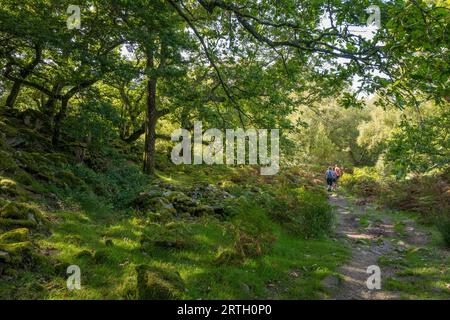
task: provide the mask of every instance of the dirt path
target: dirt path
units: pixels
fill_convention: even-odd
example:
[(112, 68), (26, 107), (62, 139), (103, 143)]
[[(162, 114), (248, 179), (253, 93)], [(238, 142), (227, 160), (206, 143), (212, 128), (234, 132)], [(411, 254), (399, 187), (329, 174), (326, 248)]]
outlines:
[[(367, 267), (375, 265), (379, 265), (378, 260), (381, 256), (393, 254), (397, 251), (404, 250), (408, 244), (392, 240), (399, 236), (395, 230), (395, 226), (391, 218), (387, 215), (383, 215), (375, 219), (368, 218), (367, 211), (375, 210), (366, 204), (355, 206), (350, 204), (348, 200), (341, 196), (337, 195), (330, 195), (329, 202), (332, 205), (337, 216), (337, 232), (338, 236), (348, 243), (351, 248), (352, 255), (350, 261), (338, 270), (340, 277), (329, 277), (324, 280), (324, 285), (331, 295), (331, 299), (345, 300), (348, 299), (365, 299), (374, 300), (395, 299), (399, 299), (399, 293), (388, 291), (383, 289), (383, 280), (396, 275), (395, 272), (389, 268), (380, 266), (381, 272), (381, 290), (369, 290), (366, 283), (371, 274), (367, 273)], [(408, 225), (407, 230), (411, 231), (410, 237), (411, 243), (415, 243), (419, 242), (426, 243), (427, 239), (421, 233), (416, 233), (414, 227)]]

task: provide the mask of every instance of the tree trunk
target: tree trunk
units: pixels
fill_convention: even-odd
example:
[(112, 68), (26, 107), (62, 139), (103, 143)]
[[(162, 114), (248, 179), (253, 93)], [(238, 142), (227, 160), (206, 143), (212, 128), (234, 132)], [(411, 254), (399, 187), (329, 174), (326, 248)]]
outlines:
[[(144, 157), (143, 172), (150, 175), (153, 175), (155, 171), (155, 152), (156, 130), (157, 117), (156, 100), (156, 96), (157, 78), (154, 76), (150, 76), (147, 83), (147, 106), (146, 113), (145, 134)], [(147, 57), (147, 69), (152, 70), (154, 66), (154, 61), (153, 54), (149, 53)]]
[(57, 147), (59, 144), (61, 136), (62, 120), (65, 118), (67, 110), (69, 100), (70, 99), (66, 98), (61, 100), (61, 108), (57, 115), (55, 116), (54, 123), (53, 132), (52, 143), (54, 147)]
[(55, 105), (57, 101), (57, 96), (60, 92), (63, 86), (61, 83), (56, 83), (53, 88), (52, 91), (52, 95), (48, 97), (48, 98), (43, 108), (42, 112), (49, 117), (51, 123), (52, 122), (55, 115)]
[[(33, 60), (24, 68), (20, 72), (20, 76), (21, 80), (26, 79), (32, 72), (41, 60), (42, 49), (40, 44), (35, 44), (35, 56)], [(14, 82), (10, 93), (6, 101), (6, 107), (13, 108), (19, 93), (21, 89), (22, 81), (18, 79), (14, 81)], [(4, 75), (8, 78), (9, 73), (12, 71), (12, 65), (8, 64)]]
[(6, 107), (13, 108), (14, 105), (20, 91), (21, 85), (20, 81), (14, 81), (13, 85), (11, 89), (10, 93), (7, 98), (6, 103)]

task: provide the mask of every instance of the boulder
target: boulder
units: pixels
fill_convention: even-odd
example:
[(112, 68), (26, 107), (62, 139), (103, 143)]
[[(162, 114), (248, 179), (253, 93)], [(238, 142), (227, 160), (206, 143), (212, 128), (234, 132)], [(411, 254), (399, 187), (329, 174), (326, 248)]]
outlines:
[(3, 243), (20, 242), (29, 241), (29, 229), (25, 228), (19, 228), (8, 231), (2, 234), (0, 234), (0, 244)]
[(214, 266), (215, 265), (238, 265), (242, 263), (243, 259), (243, 258), (236, 250), (229, 248), (224, 249), (220, 248), (216, 256), (213, 261)]
[(15, 181), (11, 180), (12, 179), (2, 178), (0, 176), (0, 194), (3, 194), (7, 196), (12, 197), (19, 195), (21, 193)]
[(181, 299), (185, 288), (183, 280), (178, 272), (171, 271), (144, 265), (136, 266), (137, 278), (137, 297), (141, 300), (174, 300)]
[(5, 252), (8, 254), (9, 258), (7, 262), (15, 264), (19, 264), (26, 260), (33, 257), (33, 244), (29, 241), (22, 241), (24, 242), (4, 243), (0, 243), (0, 252)]
[(12, 202), (8, 201), (4, 206), (0, 208), (0, 227), (9, 228), (13, 226), (20, 226), (30, 228), (45, 227), (46, 222), (41, 211), (35, 207), (24, 203), (16, 202)]
[(150, 254), (155, 246), (158, 247), (178, 249), (182, 249), (188, 247), (192, 244), (192, 233), (188, 227), (184, 223), (180, 222), (170, 222), (170, 223), (159, 225), (161, 224), (152, 224), (148, 226), (144, 232), (141, 237), (141, 247), (143, 251)]

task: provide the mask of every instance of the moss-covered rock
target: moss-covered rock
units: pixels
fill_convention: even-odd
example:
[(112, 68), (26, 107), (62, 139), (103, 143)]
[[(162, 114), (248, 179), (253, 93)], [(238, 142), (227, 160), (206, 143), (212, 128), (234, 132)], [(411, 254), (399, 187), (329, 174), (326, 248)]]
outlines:
[(141, 300), (174, 300), (182, 298), (185, 287), (183, 280), (177, 272), (173, 272), (168, 270), (164, 270), (160, 268), (150, 267), (145, 265), (136, 266), (137, 278), (137, 297)]
[(165, 224), (152, 224), (146, 227), (145, 231), (141, 237), (141, 246), (143, 251), (149, 253), (151, 252), (154, 246), (159, 247), (166, 248), (181, 249), (186, 248), (193, 245), (192, 232), (186, 224), (182, 222), (172, 222)]
[(6, 232), (2, 234), (0, 234), (0, 243), (4, 243), (19, 242), (29, 241), (29, 229), (25, 228), (18, 228)]
[(6, 195), (7, 196), (11, 196), (13, 197), (19, 195), (21, 192), (20, 188), (18, 187), (16, 182), (10, 179), (6, 178), (1, 178), (0, 176), (0, 194)]
[(46, 222), (42, 213), (40, 210), (33, 206), (28, 204), (17, 202), (13, 202), (9, 201), (0, 208), (0, 227), (20, 226), (29, 227), (42, 227), (42, 228), (46, 227)]
[(8, 152), (3, 150), (0, 150), (0, 172), (6, 173), (7, 172), (15, 172), (18, 168), (18, 166), (12, 155)]
[(85, 249), (83, 250), (82, 250), (75, 255), (76, 258), (81, 258), (81, 259), (85, 258), (89, 258), (89, 259), (93, 258), (93, 254), (94, 255), (92, 251)]
[(49, 117), (37, 110), (31, 109), (27, 109), (19, 113), (17, 118), (21, 118), (26, 126), (33, 129), (37, 131), (49, 131), (51, 127), (51, 125)]
[(188, 209), (188, 211), (192, 216), (201, 217), (199, 216), (209, 215), (213, 215), (215, 212), (214, 208), (210, 207), (212, 206), (204, 205), (199, 205)]
[(19, 264), (27, 260), (33, 256), (33, 248), (34, 250), (33, 244), (29, 241), (23, 241), (25, 242), (4, 243), (0, 243), (0, 252), (4, 252), (8, 253), (9, 257), (8, 262), (14, 264)]
[(51, 141), (50, 141), (49, 137), (45, 136), (41, 134), (37, 131), (33, 129), (27, 128), (20, 128), (19, 131), (19, 136), (24, 138), (25, 140), (22, 147), (27, 149), (34, 150), (42, 150), (40, 151), (50, 150), (52, 147)]
[(183, 193), (184, 192), (177, 191), (173, 191), (175, 192), (170, 192), (167, 196), (167, 198), (173, 205), (177, 211), (177, 212), (181, 213), (185, 212), (192, 213), (198, 205), (198, 203), (190, 197)]
[(11, 257), (9, 253), (5, 251), (0, 251), (0, 264), (4, 264), (12, 262), (11, 261)]
[(243, 259), (242, 255), (239, 254), (236, 250), (229, 248), (219, 248), (218, 252), (213, 261), (214, 266), (215, 265), (238, 265), (242, 263)]
[(64, 237), (64, 242), (70, 244), (78, 246), (80, 246), (83, 242), (82, 238), (78, 235), (68, 235)]
[(0, 218), (0, 228), (7, 229), (14, 227), (21, 227), (34, 228), (37, 226), (35, 222), (30, 220), (20, 219), (10, 219)]

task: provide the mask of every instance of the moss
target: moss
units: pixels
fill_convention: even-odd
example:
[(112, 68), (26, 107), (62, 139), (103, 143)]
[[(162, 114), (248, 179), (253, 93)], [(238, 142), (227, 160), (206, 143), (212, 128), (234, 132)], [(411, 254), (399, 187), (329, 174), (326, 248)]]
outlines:
[(53, 266), (53, 270), (55, 274), (61, 277), (67, 277), (67, 271), (68, 267), (72, 264), (66, 262), (56, 261)]
[(77, 177), (70, 171), (66, 170), (63, 170), (56, 173), (55, 176), (58, 180), (58, 183), (64, 183), (65, 185), (72, 186), (79, 186), (84, 185), (84, 181)]
[(0, 194), (3, 194), (9, 196), (16, 196), (20, 194), (21, 194), (21, 190), (18, 187), (16, 182), (10, 179), (5, 178), (1, 178), (3, 179), (0, 179)]
[(82, 238), (78, 235), (69, 235), (64, 237), (64, 242), (75, 245), (79, 246), (83, 243)]
[(23, 227), (34, 228), (38, 225), (33, 221), (21, 219), (12, 219), (0, 218), (0, 228), (20, 227)]
[(0, 225), (15, 225), (31, 227), (39, 226), (43, 227), (46, 225), (45, 220), (41, 211), (33, 206), (24, 203), (16, 202), (9, 202), (0, 209)]
[(10, 257), (9, 262), (14, 264), (18, 264), (22, 262), (26, 259), (32, 256), (32, 252), (33, 246), (31, 242), (29, 241), (23, 241), (25, 242), (7, 243), (0, 243), (0, 251), (6, 252), (8, 253)]
[(4, 233), (0, 235), (0, 243), (18, 242), (22, 242), (30, 240), (29, 239), (29, 229), (25, 228), (18, 228)]
[(34, 182), (34, 180), (32, 176), (24, 171), (18, 172), (20, 173), (15, 174), (15, 178), (17, 182), (22, 184), (24, 185), (31, 186)]
[(188, 209), (188, 212), (193, 216), (199, 217), (201, 216), (208, 215), (212, 215), (215, 213), (213, 208), (207, 205), (202, 205), (194, 207)]
[(89, 250), (85, 249), (83, 250), (82, 250), (76, 254), (76, 258), (93, 258), (93, 253)]
[[(0, 263), (10, 263), (11, 261), (11, 257), (9, 253), (5, 251), (0, 251)], [(1, 268), (0, 270), (1, 272)]]
[(35, 130), (28, 128), (20, 128), (19, 131), (19, 135), (24, 138), (25, 138), (26, 141), (25, 146), (28, 148), (35, 150), (47, 150), (51, 149), (52, 145), (50, 139), (42, 135), (38, 132)]
[(7, 137), (14, 137), (18, 135), (18, 129), (9, 122), (10, 119), (5, 119), (4, 121), (0, 121), (0, 132), (1, 132)]
[(98, 264), (103, 264), (108, 261), (110, 254), (107, 250), (98, 250), (94, 252), (93, 257), (95, 263)]
[(141, 246), (144, 252), (151, 252), (154, 246), (165, 248), (183, 249), (193, 246), (192, 233), (185, 223), (181, 222), (171, 222), (164, 225), (154, 224), (149, 225), (145, 230), (141, 238)]
[(198, 203), (184, 193), (177, 191), (170, 193), (167, 198), (173, 205), (177, 211), (179, 213), (183, 213), (185, 212), (192, 213), (198, 205)]
[(150, 267), (145, 265), (136, 266), (137, 278), (137, 297), (141, 300), (174, 300), (182, 298), (182, 294), (185, 288), (184, 282), (178, 273), (158, 268)]
[(0, 172), (15, 172), (18, 168), (18, 166), (11, 154), (3, 150), (0, 150)]
[(238, 254), (235, 250), (230, 248), (225, 248), (227, 249), (220, 248), (216, 256), (213, 261), (214, 266), (215, 265), (237, 265), (241, 264), (243, 260), (241, 255)]
[(64, 164), (66, 165), (70, 163), (70, 161), (67, 155), (63, 153), (53, 152), (51, 153), (47, 153), (45, 154), (45, 158), (52, 162), (52, 163), (62, 165), (60, 164)]

